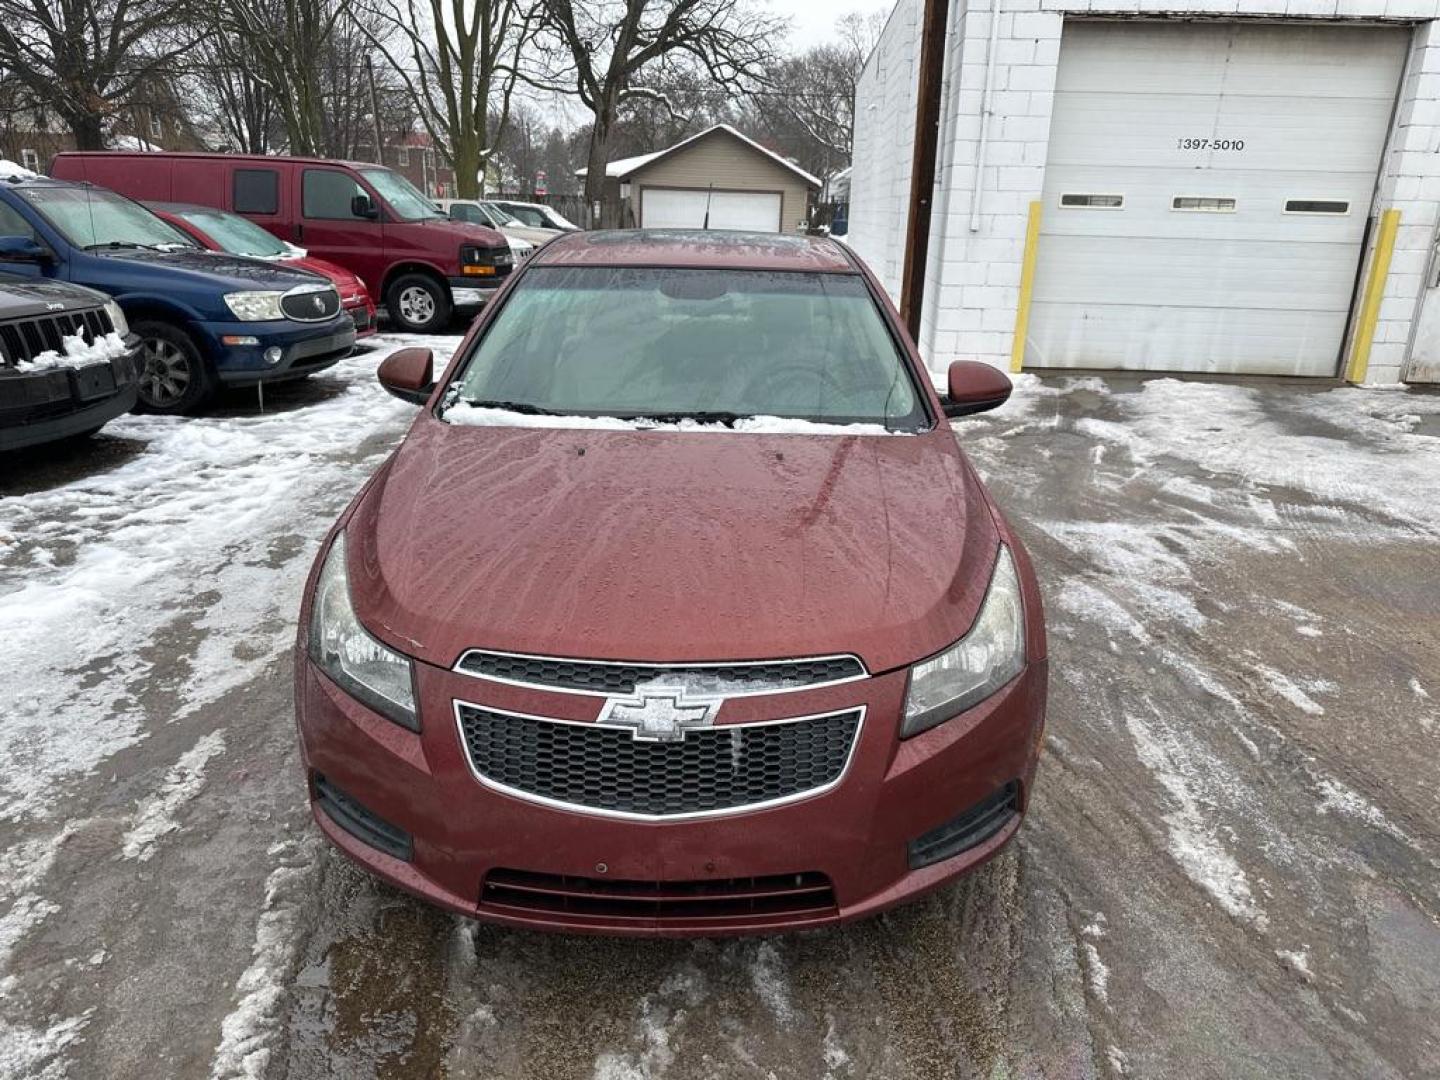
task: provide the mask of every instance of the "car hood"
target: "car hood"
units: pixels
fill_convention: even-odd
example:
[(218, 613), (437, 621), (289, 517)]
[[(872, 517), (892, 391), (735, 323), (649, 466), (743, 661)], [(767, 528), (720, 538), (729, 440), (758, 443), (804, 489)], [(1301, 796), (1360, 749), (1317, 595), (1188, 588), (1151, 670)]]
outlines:
[(300, 269), (288, 268), (273, 261), (250, 258), (217, 251), (196, 249), (165, 252), (138, 250), (99, 251), (94, 253), (128, 261), (145, 263), (162, 268), (205, 276), (213, 283), (235, 290), (282, 290), (301, 285), (317, 285), (318, 275)]
[(494, 247), (501, 247), (506, 245), (505, 238), (498, 230), (471, 222), (460, 221), (448, 218), (437, 217), (432, 219), (423, 219), (419, 221), (405, 222), (406, 225), (441, 231), (454, 237), (457, 242), (469, 242)]
[(358, 275), (332, 262), (308, 255), (301, 257), (289, 258), (278, 260), (286, 266), (303, 270), (323, 276), (334, 284), (344, 297), (358, 291), (364, 291), (364, 286)]
[(447, 425), (426, 413), (358, 505), (346, 528), (349, 571), (356, 613), (374, 634), (401, 652), (448, 668), (469, 647), (574, 658), (649, 661), (743, 660), (856, 653), (874, 673), (914, 662), (959, 639), (974, 621), (996, 557), (998, 533), (982, 494), (948, 427), (918, 436), (826, 436), (464, 427)]
[(21, 318), (74, 309), (80, 310), (94, 308), (102, 305), (107, 297), (85, 288), (67, 283), (42, 281), (27, 277), (0, 272), (0, 319)]

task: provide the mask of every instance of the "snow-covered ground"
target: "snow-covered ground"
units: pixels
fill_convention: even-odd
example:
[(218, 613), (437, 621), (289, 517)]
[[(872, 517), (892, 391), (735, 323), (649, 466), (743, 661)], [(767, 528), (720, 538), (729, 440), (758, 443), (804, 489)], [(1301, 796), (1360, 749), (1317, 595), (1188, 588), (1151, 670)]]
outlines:
[(1051, 632), (1051, 712), (1039, 782), (1020, 842), (979, 873), (909, 909), (838, 931), (761, 941), (658, 943), (545, 937), (480, 928), (423, 907), (357, 873), (319, 842), (306, 819), (287, 683), (299, 589), (324, 529), (399, 438), (414, 411), (374, 383), (376, 362), (398, 344), (429, 344), (443, 361), (458, 340), (382, 337), (377, 350), (258, 404), (240, 395), (206, 418), (124, 418), (55, 465), (31, 454), (0, 486), (0, 1077), (179, 1076), (881, 1077), (986, 1076), (1440, 1076), (1440, 798), (1433, 765), (1440, 742), (1440, 397), (1416, 393), (1152, 380), (1022, 379), (1007, 408), (955, 424), (958, 436), (1031, 549), (1046, 592)]

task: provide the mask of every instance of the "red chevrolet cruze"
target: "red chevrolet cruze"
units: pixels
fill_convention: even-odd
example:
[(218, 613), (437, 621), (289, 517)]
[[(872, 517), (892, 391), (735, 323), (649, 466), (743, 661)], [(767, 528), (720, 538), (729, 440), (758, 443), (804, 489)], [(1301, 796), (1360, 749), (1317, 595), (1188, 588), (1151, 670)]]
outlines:
[(424, 405), (403, 443), (353, 501), (327, 539), (305, 590), (295, 672), (298, 720), (315, 819), (332, 842), (373, 873), (432, 902), (473, 917), (544, 929), (655, 935), (706, 935), (802, 928), (862, 917), (922, 894), (989, 859), (1014, 836), (1029, 800), (1046, 708), (1046, 646), (1039, 595), (1028, 557), (963, 454), (945, 418), (992, 408), (1009, 396), (1009, 379), (985, 364), (955, 363), (939, 396), (876, 281), (848, 250), (831, 240), (729, 233), (595, 232), (570, 234), (541, 248), (491, 302), (438, 380), (427, 349), (397, 351), (379, 370), (387, 390)]

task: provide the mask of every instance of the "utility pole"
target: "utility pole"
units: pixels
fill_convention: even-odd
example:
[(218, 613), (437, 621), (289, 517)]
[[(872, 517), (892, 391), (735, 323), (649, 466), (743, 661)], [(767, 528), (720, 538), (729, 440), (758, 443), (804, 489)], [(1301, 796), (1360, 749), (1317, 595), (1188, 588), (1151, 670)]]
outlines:
[(376, 164), (385, 165), (382, 144), (378, 97), (376, 87), (372, 56), (367, 52), (365, 59), (368, 78), (370, 99), (372, 111), (373, 132)]
[[(925, 0), (922, 27), (910, 190), (899, 310), (903, 322), (914, 340), (919, 338), (925, 274), (934, 195), (945, 43), (948, 18), (948, 0)], [(998, 2), (991, 8), (991, 20), (999, 18)]]

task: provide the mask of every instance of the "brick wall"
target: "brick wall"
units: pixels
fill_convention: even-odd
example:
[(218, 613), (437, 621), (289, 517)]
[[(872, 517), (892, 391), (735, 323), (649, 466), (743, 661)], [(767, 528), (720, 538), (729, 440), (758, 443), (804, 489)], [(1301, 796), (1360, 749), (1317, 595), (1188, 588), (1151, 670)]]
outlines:
[[(937, 181), (919, 346), (933, 370), (940, 371), (955, 358), (979, 359), (1007, 367), (1012, 342), (1028, 205), (1041, 196), (1056, 72), (1065, 15), (1168, 15), (1197, 13), (1263, 17), (1385, 20), (1417, 23), (1412, 54), (1382, 172), (1377, 209), (1400, 208), (1402, 221), (1371, 358), (1369, 382), (1392, 382), (1400, 376), (1440, 206), (1440, 23), (1439, 0), (1122, 0), (953, 0), (947, 49)], [(900, 0), (857, 86), (850, 240), (898, 301), (912, 149), (921, 5), (919, 0)], [(972, 230), (986, 57), (990, 43), (992, 2), (999, 9), (988, 147), (980, 184), (978, 227)]]

